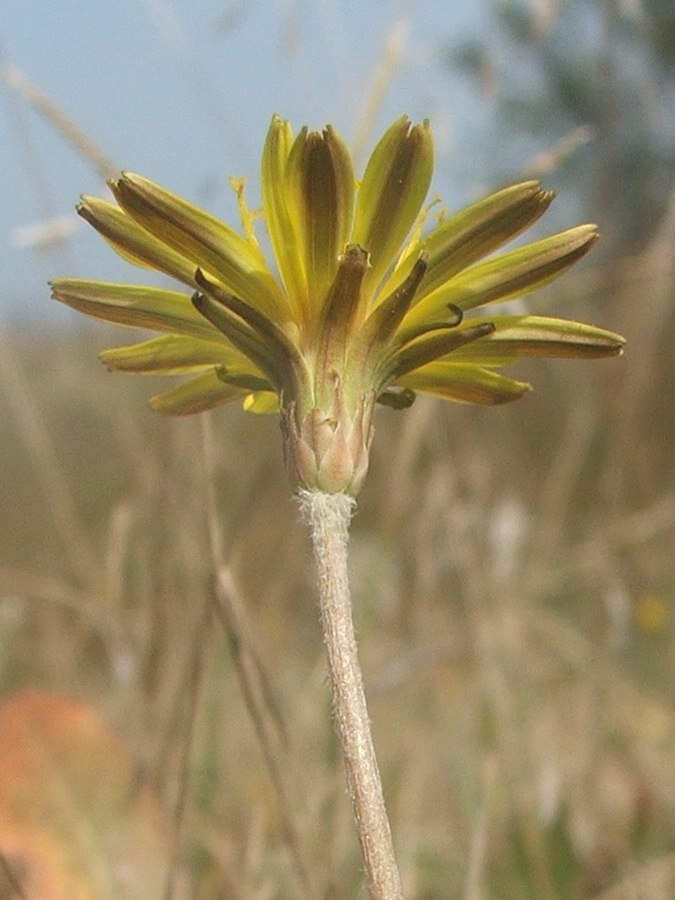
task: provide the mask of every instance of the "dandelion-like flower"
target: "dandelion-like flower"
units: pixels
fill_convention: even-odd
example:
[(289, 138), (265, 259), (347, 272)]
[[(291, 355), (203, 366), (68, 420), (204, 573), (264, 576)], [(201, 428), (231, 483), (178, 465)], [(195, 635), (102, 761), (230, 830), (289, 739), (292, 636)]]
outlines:
[(578, 226), (498, 256), (490, 255), (537, 220), (554, 197), (534, 180), (508, 187), (425, 229), (430, 210), (423, 208), (433, 170), (433, 144), (428, 123), (413, 126), (405, 116), (392, 124), (376, 146), (359, 183), (345, 143), (330, 125), (322, 133), (302, 129), (294, 139), (289, 123), (274, 116), (262, 153), (262, 215), (276, 265), (269, 266), (254, 231), (255, 218), (246, 205), (243, 181), (235, 182), (242, 221), (242, 234), (147, 179), (127, 172), (110, 184), (116, 203), (85, 196), (77, 209), (126, 260), (165, 273), (190, 287), (191, 293), (151, 287), (66, 278), (53, 280), (53, 296), (78, 310), (110, 322), (165, 332), (162, 336), (100, 354), (109, 369), (127, 372), (193, 376), (149, 401), (154, 410), (177, 415), (195, 413), (241, 398), (248, 411), (280, 413), (288, 466), (301, 488), (356, 496), (367, 470), (376, 402), (403, 409), (420, 391), (463, 403), (499, 404), (520, 398), (530, 386), (496, 371), (524, 356), (599, 357), (620, 354), (624, 339), (603, 329), (567, 320), (529, 315), (467, 315), (478, 308), (528, 293), (561, 274), (586, 253), (598, 237), (595, 225)]

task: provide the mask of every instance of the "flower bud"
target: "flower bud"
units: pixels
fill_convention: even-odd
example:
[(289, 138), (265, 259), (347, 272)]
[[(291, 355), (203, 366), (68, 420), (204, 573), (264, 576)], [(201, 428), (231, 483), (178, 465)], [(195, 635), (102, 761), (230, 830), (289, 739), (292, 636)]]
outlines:
[(339, 375), (334, 372), (332, 406), (329, 411), (315, 407), (302, 414), (296, 402), (292, 402), (282, 410), (282, 426), (286, 461), (290, 476), (303, 488), (331, 493), (345, 493), (355, 497), (359, 492), (368, 468), (370, 447), (373, 435), (372, 416), (375, 399), (374, 393), (359, 395), (353, 414), (347, 411)]

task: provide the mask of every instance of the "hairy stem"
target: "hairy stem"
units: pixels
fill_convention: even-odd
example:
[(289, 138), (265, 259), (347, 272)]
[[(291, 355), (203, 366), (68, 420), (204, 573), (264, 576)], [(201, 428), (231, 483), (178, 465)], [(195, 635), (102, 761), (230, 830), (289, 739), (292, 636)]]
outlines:
[(355, 501), (348, 495), (303, 490), (299, 494), (301, 512), (310, 526), (318, 574), (321, 614), (333, 699), (334, 715), (364, 862), (367, 882), (372, 900), (400, 900), (403, 896), (371, 733), (353, 625), (348, 575), (347, 550), (349, 525)]

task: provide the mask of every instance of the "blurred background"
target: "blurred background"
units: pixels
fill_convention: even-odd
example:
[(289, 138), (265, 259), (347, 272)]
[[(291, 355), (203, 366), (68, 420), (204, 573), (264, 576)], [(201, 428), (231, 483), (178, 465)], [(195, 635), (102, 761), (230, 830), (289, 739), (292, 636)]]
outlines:
[[(516, 405), (486, 410), (419, 398), (408, 412), (379, 411), (372, 467), (353, 523), (352, 568), (355, 610), (369, 703), (402, 874), (408, 900), (577, 900), (671, 900), (675, 893), (675, 657), (673, 610), (675, 530), (675, 366), (675, 7), (670, 0), (481, 0), (469, 4), (375, 1), (120, 0), (115, 5), (63, 0), (57, 5), (5, 3), (0, 13), (2, 204), (0, 208), (0, 497), (0, 698), (26, 688), (48, 689), (80, 700), (113, 724), (172, 823), (175, 897), (226, 898), (357, 897), (360, 863), (332, 728), (310, 550), (283, 468), (277, 420), (228, 407), (201, 419), (167, 420), (149, 412), (144, 402), (159, 387), (149, 378), (108, 376), (95, 356), (126, 336), (50, 302), (46, 280), (55, 274), (146, 282), (155, 276), (130, 270), (72, 211), (79, 193), (105, 194), (104, 175), (123, 167), (142, 173), (234, 224), (237, 214), (228, 176), (249, 175), (250, 203), (257, 203), (259, 153), (272, 112), (316, 129), (333, 122), (363, 164), (381, 129), (402, 113), (431, 120), (438, 156), (432, 189), (453, 210), (508, 182), (535, 176), (559, 197), (528, 239), (586, 221), (598, 222), (604, 238), (583, 263), (551, 287), (527, 299), (527, 310), (595, 323), (628, 337), (625, 356), (601, 362), (529, 361), (513, 370), (537, 389)], [(242, 645), (261, 683), (275, 757), (291, 788), (282, 803), (242, 681)], [(238, 622), (209, 616), (215, 568)]]

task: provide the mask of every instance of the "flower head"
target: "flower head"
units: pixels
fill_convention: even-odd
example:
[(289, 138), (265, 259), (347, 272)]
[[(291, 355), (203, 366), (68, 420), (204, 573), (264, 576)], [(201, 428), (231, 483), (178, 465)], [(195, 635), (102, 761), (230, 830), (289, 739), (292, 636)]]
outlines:
[(165, 332), (161, 336), (100, 354), (106, 366), (115, 371), (192, 376), (149, 401), (152, 409), (178, 415), (199, 412), (240, 397), (251, 412), (280, 412), (288, 467), (303, 488), (357, 494), (367, 469), (375, 402), (399, 408), (410, 406), (419, 390), (458, 402), (499, 404), (520, 398), (530, 386), (496, 371), (524, 356), (599, 357), (620, 354), (624, 339), (598, 327), (540, 316), (471, 314), (479, 307), (528, 293), (561, 274), (586, 253), (599, 236), (594, 225), (582, 225), (497, 256), (490, 255), (538, 219), (553, 200), (534, 180), (508, 187), (425, 230), (429, 210), (422, 209), (432, 176), (433, 148), (428, 123), (413, 126), (405, 116), (392, 124), (379, 141), (358, 184), (347, 147), (330, 125), (322, 132), (301, 131), (295, 138), (287, 121), (273, 117), (262, 155), (262, 213), (276, 265), (270, 268), (254, 233), (254, 217), (246, 206), (243, 182), (235, 182), (243, 225), (241, 234), (147, 179), (126, 172), (110, 184), (116, 203), (85, 196), (77, 209), (128, 261), (162, 272), (189, 286), (191, 293), (151, 287), (66, 278), (53, 280), (53, 296), (78, 310), (115, 323)]

